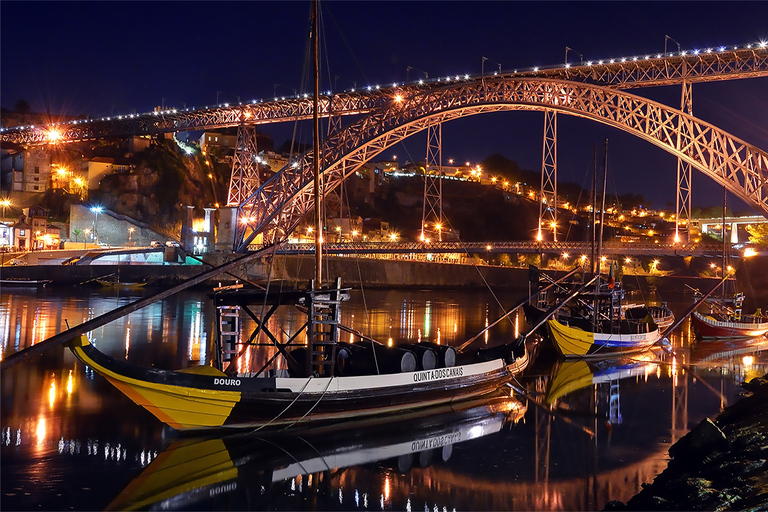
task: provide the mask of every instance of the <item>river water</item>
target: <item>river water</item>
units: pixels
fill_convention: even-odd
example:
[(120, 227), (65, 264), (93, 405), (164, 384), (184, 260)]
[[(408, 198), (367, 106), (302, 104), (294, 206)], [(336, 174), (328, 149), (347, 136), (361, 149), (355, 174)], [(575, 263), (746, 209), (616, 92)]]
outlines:
[[(712, 417), (739, 397), (740, 383), (768, 372), (767, 340), (699, 346), (686, 322), (670, 337), (677, 357), (658, 351), (602, 368), (557, 360), (541, 344), (536, 359), (515, 384), (516, 389), (490, 403), (472, 404), (461, 411), (435, 411), (429, 418), (406, 418), (383, 427), (369, 426), (316, 438), (251, 436), (202, 439), (181, 438), (60, 347), (2, 373), (1, 509), (5, 510), (87, 510), (132, 508), (200, 510), (420, 510), (437, 512), (459, 510), (601, 510), (609, 500), (627, 500), (666, 467), (668, 447), (705, 417)], [(435, 340), (454, 347), (499, 317), (501, 312), (527, 294), (523, 291), (459, 290), (354, 291), (343, 307), (342, 322), (379, 340)], [(136, 364), (174, 369), (209, 361), (215, 326), (214, 306), (206, 290), (191, 290), (158, 302), (88, 334), (100, 351)], [(3, 358), (50, 336), (157, 290), (124, 291), (105, 288), (4, 288), (0, 305), (0, 337)], [(269, 329), (283, 339), (299, 330), (304, 315), (287, 309), (270, 318)], [(525, 327), (522, 317), (502, 322), (475, 342), (480, 346), (509, 340)], [(678, 315), (688, 307), (692, 297), (683, 293), (665, 298)], [(250, 334), (255, 324), (246, 317), (242, 330)], [(651, 300), (655, 297), (632, 294), (629, 300)], [(256, 354), (252, 364), (257, 365), (267, 357)]]

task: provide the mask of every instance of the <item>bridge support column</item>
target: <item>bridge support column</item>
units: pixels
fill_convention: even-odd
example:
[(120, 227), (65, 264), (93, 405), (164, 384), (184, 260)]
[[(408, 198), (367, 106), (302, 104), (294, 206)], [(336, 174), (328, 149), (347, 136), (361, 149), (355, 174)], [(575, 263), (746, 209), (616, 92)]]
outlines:
[(185, 216), (182, 223), (182, 230), (180, 244), (183, 249), (188, 252), (192, 252), (194, 243), (193, 226), (194, 211), (195, 207), (188, 204)]
[(553, 234), (552, 241), (557, 241), (557, 116), (556, 110), (545, 110), (544, 142), (543, 147), (542, 170), (539, 223), (537, 234), (537, 240), (542, 241), (544, 237), (543, 231), (551, 227)]
[(216, 234), (216, 240), (215, 247), (217, 251), (228, 252), (234, 250), (235, 237), (237, 229), (237, 221), (238, 207), (223, 207), (219, 209), (219, 222)]
[[(445, 228), (443, 220), (442, 199), (442, 168), (441, 151), (442, 123), (435, 125), (429, 126), (427, 136), (427, 151), (424, 176), (425, 182), (421, 231), (421, 241), (428, 239), (442, 241), (442, 232)], [(430, 176), (430, 171), (437, 173)]]
[(232, 165), (232, 171), (228, 196), (227, 206), (237, 206), (243, 204), (259, 188), (260, 184), (257, 142), (257, 134), (255, 126), (246, 126), (242, 123), (238, 128), (237, 144)]
[(739, 243), (738, 236), (738, 224), (734, 222), (731, 225), (730, 242), (731, 244), (735, 244)]
[[(685, 237), (685, 242), (690, 243), (691, 201), (691, 177), (692, 171), (691, 164), (684, 161), (678, 157), (677, 168), (676, 220), (675, 223), (675, 242), (683, 241), (683, 236)], [(692, 90), (691, 83), (684, 79), (682, 83), (681, 111), (688, 114), (693, 115), (692, 110)], [(678, 151), (682, 150), (682, 137), (681, 130), (678, 130), (677, 141), (676, 143)], [(684, 230), (684, 235), (680, 233)]]

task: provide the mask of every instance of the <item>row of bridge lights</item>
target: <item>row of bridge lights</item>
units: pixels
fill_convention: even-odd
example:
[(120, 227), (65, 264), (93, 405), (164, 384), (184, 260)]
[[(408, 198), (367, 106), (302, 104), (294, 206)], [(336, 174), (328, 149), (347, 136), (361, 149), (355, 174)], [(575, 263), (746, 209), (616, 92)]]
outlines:
[[(683, 50), (677, 52), (658, 53), (653, 56), (649, 53), (643, 57), (636, 56), (629, 58), (625, 57), (592, 61), (587, 61), (584, 65), (589, 66), (622, 63), (629, 61), (636, 62), (642, 60), (658, 59), (666, 57), (681, 56), (693, 56), (744, 49), (766, 49), (768, 42), (762, 40), (756, 43), (750, 43), (742, 46), (736, 45), (731, 47), (723, 46), (703, 49)], [(128, 114), (94, 119), (76, 120), (64, 123), (56, 123), (49, 126), (74, 125), (93, 122), (132, 119), (149, 115), (170, 115), (179, 113), (178, 109), (169, 109), (161, 111), (155, 111), (143, 114)], [(435, 82), (466, 81), (472, 77), (468, 74), (435, 78)], [(55, 142), (61, 138), (61, 133), (52, 129), (46, 131), (47, 137), (50, 142)], [(192, 112), (213, 108), (230, 107), (230, 103), (224, 103), (210, 107), (206, 106), (201, 109), (189, 108), (182, 110), (186, 112)], [(9, 128), (0, 128), (0, 133), (11, 131), (19, 131), (27, 129), (35, 129), (34, 125)], [(535, 73), (545, 69), (555, 69), (560, 66), (544, 67), (535, 66), (529, 69)], [(381, 90), (379, 85), (370, 85), (365, 88), (369, 92)], [(274, 101), (285, 101), (288, 97), (274, 97)], [(266, 101), (253, 99), (250, 104), (264, 103)], [(572, 67), (571, 63), (565, 63), (562, 67), (568, 70)], [(423, 79), (419, 79), (416, 83), (422, 85), (427, 82)], [(400, 84), (396, 82), (391, 87), (396, 88), (407, 83)], [(302, 93), (301, 98), (305, 99), (309, 97), (308, 93)], [(329, 96), (334, 95), (330, 89), (324, 92)], [(357, 92), (354, 86), (349, 92)], [(519, 73), (516, 68), (512, 74)], [(500, 73), (494, 71), (494, 76)], [(296, 95), (293, 99), (300, 97)]]

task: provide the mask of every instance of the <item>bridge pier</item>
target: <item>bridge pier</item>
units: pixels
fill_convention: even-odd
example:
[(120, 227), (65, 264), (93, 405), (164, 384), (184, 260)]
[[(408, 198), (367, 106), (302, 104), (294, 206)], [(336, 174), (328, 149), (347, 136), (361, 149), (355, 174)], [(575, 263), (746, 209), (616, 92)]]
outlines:
[(238, 207), (221, 207), (219, 210), (219, 222), (216, 235), (215, 247), (216, 251), (227, 252), (233, 250), (237, 228), (237, 217)]

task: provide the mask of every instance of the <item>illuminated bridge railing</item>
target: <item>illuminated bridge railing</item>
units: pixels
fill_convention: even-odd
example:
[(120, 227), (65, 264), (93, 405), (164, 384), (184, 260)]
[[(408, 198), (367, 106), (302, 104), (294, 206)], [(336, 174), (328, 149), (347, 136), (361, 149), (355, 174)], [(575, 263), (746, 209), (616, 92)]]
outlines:
[[(683, 81), (696, 82), (750, 78), (768, 76), (768, 49), (764, 43), (737, 46), (717, 47), (675, 53), (642, 55), (625, 58), (589, 61), (578, 65), (564, 65), (516, 70), (498, 75), (512, 79), (523, 77), (555, 79), (589, 83), (609, 88), (623, 89), (675, 84)], [(237, 126), (241, 124), (254, 125), (312, 119), (312, 100), (305, 95), (286, 99), (187, 109), (179, 109), (87, 119), (49, 125), (0, 128), (0, 141), (26, 145), (39, 145), (51, 143), (51, 135), (55, 129), (55, 142), (73, 142), (100, 138), (213, 129)], [(406, 96), (456, 84), (459, 90), (462, 83), (473, 81), (482, 81), (484, 77), (473, 75), (457, 75), (389, 87), (377, 87), (322, 95), (319, 99), (319, 113), (321, 117), (357, 115), (369, 113), (390, 103), (395, 92)]]
[[(572, 257), (591, 254), (592, 248), (591, 244), (586, 242), (432, 242), (428, 243), (414, 242), (347, 242), (343, 243), (323, 243), (324, 254), (339, 255), (393, 254), (422, 254), (441, 253), (481, 255), (485, 254), (524, 253), (536, 254), (540, 253), (561, 255), (565, 253)], [(602, 255), (644, 255), (717, 256), (722, 254), (722, 246), (715, 244), (692, 244), (680, 243), (676, 244), (632, 243), (628, 244), (612, 242), (606, 242), (602, 248)], [(314, 244), (308, 243), (282, 244), (276, 251), (277, 254), (314, 254)], [(254, 250), (262, 247), (251, 245), (250, 249)]]

